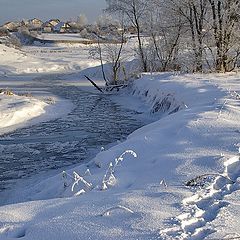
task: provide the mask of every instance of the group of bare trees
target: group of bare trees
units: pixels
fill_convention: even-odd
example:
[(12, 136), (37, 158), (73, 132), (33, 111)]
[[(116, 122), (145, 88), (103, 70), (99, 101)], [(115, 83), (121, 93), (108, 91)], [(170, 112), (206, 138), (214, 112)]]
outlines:
[(220, 72), (226, 72), (235, 69), (239, 63), (240, 51), (240, 1), (236, 0), (147, 0), (106, 0), (107, 4), (106, 12), (111, 14), (124, 20), (124, 25), (134, 27), (136, 31), (137, 47), (136, 52), (139, 59), (142, 71), (160, 71), (179, 70), (193, 72), (213, 71)]

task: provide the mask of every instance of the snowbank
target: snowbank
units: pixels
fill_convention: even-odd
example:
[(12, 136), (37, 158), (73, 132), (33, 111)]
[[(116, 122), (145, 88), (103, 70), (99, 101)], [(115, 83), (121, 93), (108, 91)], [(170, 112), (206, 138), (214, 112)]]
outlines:
[[(235, 194), (240, 188), (236, 181), (239, 174), (239, 159), (236, 155), (239, 147), (240, 109), (239, 94), (240, 88), (239, 81), (240, 75), (235, 73), (227, 75), (174, 75), (166, 73), (152, 75), (144, 74), (141, 79), (135, 81), (132, 88), (132, 93), (135, 97), (140, 98), (148, 105), (150, 114), (158, 114), (161, 118), (157, 121), (146, 126), (132, 133), (125, 142), (101, 152), (90, 162), (51, 178), (39, 180), (32, 179), (32, 184), (23, 187), (18, 192), (16, 201), (37, 200), (58, 197), (70, 197), (44, 201), (35, 201), (19, 204), (5, 206), (0, 208), (0, 239), (8, 239), (24, 237), (24, 239), (153, 239), (201, 239), (219, 229), (219, 237), (224, 229), (217, 228), (215, 220), (224, 205), (225, 196)], [(208, 188), (201, 192), (192, 193), (189, 188), (185, 187), (184, 182), (206, 173), (220, 175)], [(224, 231), (228, 234), (228, 229), (225, 225)], [(17, 196), (13, 191), (12, 196)]]
[(48, 105), (47, 103), (39, 100), (32, 97), (18, 96), (14, 94), (12, 95), (8, 95), (1, 93), (0, 96), (0, 135), (4, 134), (4, 133), (12, 131), (16, 129), (20, 126), (26, 126), (28, 121), (41, 115), (45, 113), (45, 109)]
[(3, 91), (0, 95), (0, 136), (13, 131), (19, 128), (21, 128), (36, 124), (40, 122), (48, 121), (59, 117), (67, 114), (73, 109), (73, 105), (70, 101), (58, 98), (54, 96), (48, 97), (43, 96), (38, 98), (31, 96), (24, 96), (14, 94), (10, 95), (4, 94)]

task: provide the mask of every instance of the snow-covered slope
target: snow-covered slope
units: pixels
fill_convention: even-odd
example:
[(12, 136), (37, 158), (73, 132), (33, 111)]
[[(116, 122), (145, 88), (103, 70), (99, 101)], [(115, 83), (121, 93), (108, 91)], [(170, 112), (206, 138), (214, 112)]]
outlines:
[(4, 94), (4, 91), (0, 95), (0, 136), (6, 133), (11, 132), (19, 128), (26, 127), (44, 121), (48, 121), (59, 117), (68, 113), (73, 108), (73, 104), (70, 101), (58, 98), (59, 97), (53, 96), (49, 97), (45, 96), (39, 97), (41, 96), (36, 97), (28, 95), (19, 95), (15, 94), (11, 95)]
[(18, 96), (14, 94), (9, 96), (3, 93), (0, 93), (0, 135), (1, 135), (6, 132), (11, 131), (17, 128), (20, 124), (24, 124), (25, 123), (33, 118), (37, 117), (46, 112), (44, 109), (48, 104), (42, 101), (36, 99), (32, 97)]
[(50, 47), (46, 46), (40, 50), (37, 46), (25, 47), (21, 50), (8, 47), (0, 44), (0, 75), (4, 75), (7, 76), (13, 74), (26, 74), (49, 73), (64, 73), (67, 71), (74, 71), (82, 69), (87, 67), (99, 65), (99, 61), (86, 61), (88, 58), (89, 47), (81, 44), (76, 47), (66, 47), (66, 45), (60, 46)]
[[(233, 222), (237, 223), (239, 216), (233, 213), (236, 206), (240, 187), (237, 181), (240, 171), (240, 162), (238, 154), (240, 125), (239, 74), (191, 75), (174, 75), (166, 73), (152, 75), (144, 74), (141, 79), (135, 81), (131, 91), (135, 98), (141, 98), (149, 108), (150, 114), (158, 114), (161, 119), (132, 133), (125, 142), (101, 152), (89, 163), (80, 166), (51, 178), (39, 180), (32, 180), (32, 184), (26, 186), (22, 185), (17, 195), (14, 191), (15, 201), (40, 200), (24, 203), (0, 207), (0, 239), (13, 239), (17, 238), (32, 239), (140, 239), (201, 239), (214, 233), (215, 239), (233, 233), (240, 234), (237, 224), (227, 226), (227, 220), (231, 217)], [(192, 192), (184, 183), (204, 174), (212, 175), (213, 182), (209, 182), (209, 186), (201, 190)], [(224, 228), (220, 224), (222, 215), (224, 220)], [(44, 201), (39, 199), (48, 199), (54, 197), (58, 199)]]

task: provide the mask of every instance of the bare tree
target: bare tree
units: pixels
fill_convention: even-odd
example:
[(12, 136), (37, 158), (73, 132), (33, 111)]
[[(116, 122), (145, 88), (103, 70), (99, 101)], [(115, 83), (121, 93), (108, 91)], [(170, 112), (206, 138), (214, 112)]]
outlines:
[(169, 0), (171, 8), (175, 14), (182, 18), (185, 23), (185, 28), (189, 31), (191, 38), (191, 42), (192, 48), (194, 55), (194, 71), (198, 72), (203, 70), (203, 62), (204, 42), (204, 38), (206, 34), (205, 29), (206, 16), (208, 8), (208, 0), (184, 0), (180, 1), (174, 0)]
[(143, 28), (143, 26), (146, 20), (145, 18), (145, 14), (149, 4), (149, 2), (144, 0), (106, 0), (108, 6), (106, 10), (108, 12), (112, 14), (116, 13), (117, 14), (121, 14), (127, 17), (127, 20), (136, 28), (138, 44), (138, 51), (143, 71), (146, 72), (149, 70), (147, 57), (144, 51), (144, 44), (141, 35)]
[(183, 23), (181, 19), (177, 16), (168, 14), (170, 13), (168, 11), (166, 15), (166, 8), (161, 1), (152, 1), (151, 6), (148, 12), (149, 17), (148, 18), (148, 23), (146, 23), (147, 29), (147, 33), (149, 34), (149, 38), (150, 56), (147, 57), (150, 62), (152, 72), (153, 71), (164, 71), (172, 69), (175, 69), (176, 65), (177, 65), (176, 60), (178, 55), (178, 51), (183, 28)]
[(107, 4), (107, 12), (113, 14), (119, 14), (126, 17), (128, 25), (130, 23), (136, 29), (138, 46), (138, 54), (143, 71), (161, 71), (174, 70), (184, 64), (178, 62), (180, 54), (188, 64), (187, 71), (200, 72), (206, 71), (206, 65), (212, 70), (219, 72), (224, 72), (233, 70), (237, 66), (240, 56), (240, 0), (151, 0), (147, 1), (143, 0), (106, 0)]
[(82, 29), (86, 26), (88, 21), (86, 16), (84, 14), (80, 14), (77, 18), (77, 20), (76, 24), (79, 29)]
[[(112, 85), (112, 84), (116, 85), (119, 81), (119, 76), (121, 68), (121, 65), (124, 57), (123, 54), (123, 48), (125, 43), (126, 43), (124, 35), (124, 29), (122, 28), (121, 34), (121, 38), (119, 43), (109, 43), (105, 44), (103, 43), (101, 44), (99, 40), (98, 43), (97, 47), (91, 49), (90, 52), (90, 56), (91, 56), (100, 60), (101, 64), (101, 68), (103, 77), (106, 83), (106, 85)], [(104, 63), (106, 63), (110, 66), (111, 70), (110, 78), (111, 79), (107, 78), (104, 67)]]
[[(239, 56), (239, 47), (236, 47), (236, 42), (237, 38), (236, 33), (240, 34), (239, 33), (239, 28), (236, 27), (239, 26), (240, 14), (240, 1), (236, 0), (208, 0), (211, 6), (210, 15), (211, 23), (213, 31), (213, 37), (215, 41), (216, 53), (216, 71), (220, 72), (224, 72), (231, 71), (235, 66), (236, 60)], [(233, 47), (236, 51), (233, 55)]]

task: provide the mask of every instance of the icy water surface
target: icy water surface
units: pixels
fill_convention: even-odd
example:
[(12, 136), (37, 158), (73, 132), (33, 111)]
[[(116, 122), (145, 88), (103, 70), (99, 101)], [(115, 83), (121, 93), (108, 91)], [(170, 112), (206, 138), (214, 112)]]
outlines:
[(45, 80), (39, 85), (35, 84), (26, 87), (31, 93), (31, 86), (35, 89), (44, 87), (49, 91), (60, 97), (71, 100), (75, 106), (74, 110), (69, 114), (59, 119), (15, 131), (0, 140), (0, 191), (11, 187), (11, 185), (19, 179), (31, 176), (37, 173), (54, 169), (65, 167), (79, 163), (92, 157), (99, 151), (100, 147), (124, 138), (129, 134), (141, 126), (141, 123), (134, 119), (134, 112), (124, 109), (110, 100), (109, 96), (100, 95), (86, 92), (75, 86), (67, 86), (56, 82), (50, 84)]

